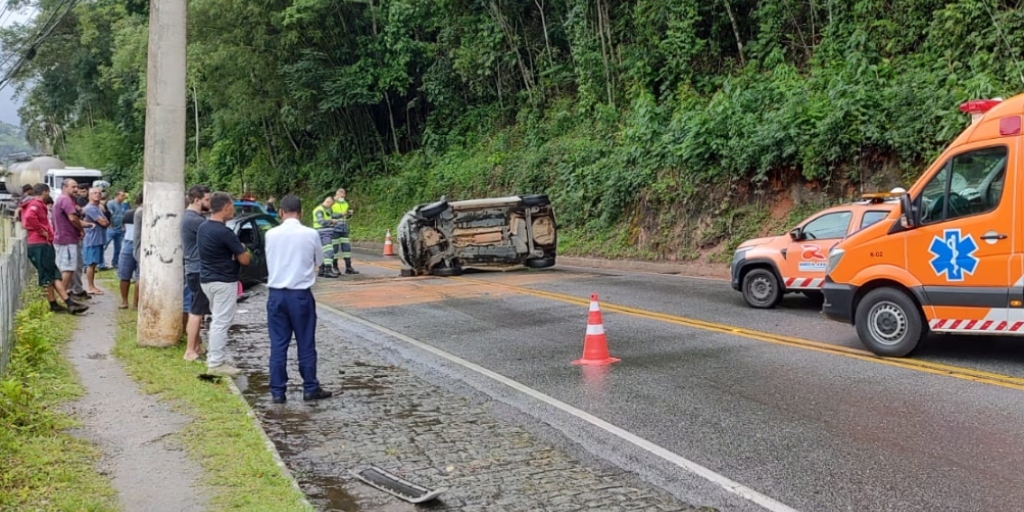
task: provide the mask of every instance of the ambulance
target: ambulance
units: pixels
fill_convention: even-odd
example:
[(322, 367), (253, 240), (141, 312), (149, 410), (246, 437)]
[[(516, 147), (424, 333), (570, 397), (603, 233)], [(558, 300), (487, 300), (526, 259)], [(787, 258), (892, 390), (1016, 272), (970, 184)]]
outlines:
[(1024, 94), (1005, 100), (973, 100), (959, 106), (961, 111), (972, 114), (972, 123), (943, 151), (905, 195), (899, 196), (899, 207), (882, 221), (852, 235), (835, 245), (829, 253), (824, 286), (823, 313), (830, 319), (853, 324), (862, 343), (878, 356), (907, 357), (929, 332), (965, 334), (1024, 335), (1024, 173), (1022, 168)]
[(786, 293), (800, 292), (809, 298), (819, 298), (824, 280), (829, 250), (844, 237), (885, 218), (898, 206), (896, 199), (890, 199), (884, 194), (866, 194), (861, 200), (829, 208), (818, 212), (803, 220), (786, 235), (753, 239), (744, 242), (737, 247), (731, 263), (732, 289), (741, 292), (744, 299), (750, 307), (761, 309), (773, 308), (780, 303)]

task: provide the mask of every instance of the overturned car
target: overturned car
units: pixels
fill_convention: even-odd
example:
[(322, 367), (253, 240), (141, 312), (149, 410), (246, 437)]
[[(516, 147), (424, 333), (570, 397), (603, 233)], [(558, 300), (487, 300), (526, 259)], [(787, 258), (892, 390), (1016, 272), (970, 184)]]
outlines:
[(555, 265), (557, 239), (555, 218), (551, 203), (546, 195), (525, 195), (449, 202), (443, 196), (439, 202), (418, 205), (404, 215), (398, 226), (398, 255), (403, 263), (402, 276), (429, 274), (437, 276), (460, 276), (464, 267), (503, 267), (523, 265), (532, 268), (545, 268)]

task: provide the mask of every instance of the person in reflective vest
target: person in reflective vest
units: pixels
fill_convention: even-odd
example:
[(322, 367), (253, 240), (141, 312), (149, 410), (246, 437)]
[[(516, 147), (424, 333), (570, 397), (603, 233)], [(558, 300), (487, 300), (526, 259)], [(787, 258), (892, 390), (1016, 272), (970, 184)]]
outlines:
[(324, 258), (324, 263), (320, 266), (318, 277), (336, 278), (341, 276), (333, 267), (334, 257), (335, 257), (332, 238), (334, 229), (334, 221), (331, 217), (331, 211), (334, 201), (332, 196), (328, 195), (321, 204), (313, 210), (313, 217), (312, 226), (317, 232), (319, 236)]
[[(345, 263), (345, 274), (356, 274), (360, 273), (353, 268), (351, 262), (351, 247), (347, 220), (352, 214), (349, 204), (346, 199), (346, 192), (344, 188), (339, 188), (336, 192), (331, 210), (331, 217), (334, 221), (334, 225), (332, 237), (333, 249), (335, 255), (340, 255)], [(338, 271), (338, 257), (333, 260), (333, 269)]]

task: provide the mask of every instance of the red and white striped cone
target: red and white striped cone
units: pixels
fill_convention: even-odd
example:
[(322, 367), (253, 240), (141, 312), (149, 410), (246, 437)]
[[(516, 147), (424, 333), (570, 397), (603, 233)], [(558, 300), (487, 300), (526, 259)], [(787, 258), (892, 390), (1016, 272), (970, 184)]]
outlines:
[(383, 251), (383, 256), (395, 256), (393, 248), (392, 237), (391, 239), (390, 229), (388, 229), (386, 235), (385, 243)]
[(588, 318), (588, 322), (586, 334), (584, 341), (584, 349), (582, 358), (574, 361), (573, 364), (580, 365), (592, 365), (596, 366), (607, 365), (620, 361), (620, 359), (611, 357), (608, 349), (606, 336), (603, 325), (597, 294), (592, 294)]

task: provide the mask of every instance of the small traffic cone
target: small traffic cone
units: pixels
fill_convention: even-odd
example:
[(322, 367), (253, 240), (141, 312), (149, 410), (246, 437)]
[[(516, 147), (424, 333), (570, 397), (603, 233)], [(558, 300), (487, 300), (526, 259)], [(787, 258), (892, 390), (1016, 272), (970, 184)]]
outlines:
[(383, 252), (383, 256), (395, 256), (390, 231), (390, 229), (388, 229), (386, 234), (386, 238)]
[(587, 329), (584, 344), (583, 358), (573, 361), (574, 365), (592, 365), (597, 366), (608, 365), (612, 363), (620, 361), (621, 359), (610, 357), (608, 349), (606, 336), (603, 325), (597, 294), (592, 294), (589, 312)]

